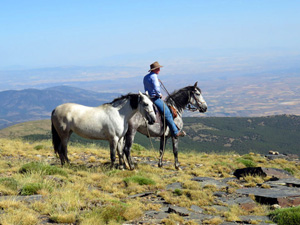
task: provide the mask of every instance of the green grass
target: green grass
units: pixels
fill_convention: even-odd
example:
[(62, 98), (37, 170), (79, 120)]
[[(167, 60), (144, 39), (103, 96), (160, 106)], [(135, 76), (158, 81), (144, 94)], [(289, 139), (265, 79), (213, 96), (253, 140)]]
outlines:
[(181, 189), (175, 189), (174, 192), (175, 195), (180, 196), (184, 193), (183, 192)]
[(105, 223), (107, 223), (111, 220), (116, 220), (114, 221), (120, 222), (125, 220), (124, 216), (121, 216), (125, 213), (126, 209), (127, 206), (125, 204), (121, 203), (116, 203), (118, 204), (109, 205), (105, 207), (100, 210), (100, 215), (102, 219)]
[(39, 193), (37, 192), (43, 188), (43, 185), (40, 183), (28, 183), (30, 184), (25, 184), (22, 189), (21, 191), (21, 195), (26, 195), (24, 196), (30, 195), (34, 195)]
[(38, 145), (33, 148), (36, 150), (40, 150), (44, 148), (44, 146), (42, 145)]
[(21, 173), (25, 173), (40, 172), (41, 174), (48, 175), (53, 175), (58, 174), (66, 177), (68, 176), (66, 172), (62, 169), (55, 166), (53, 166), (38, 162), (33, 162), (26, 164), (21, 167), (19, 171)]
[(294, 170), (290, 168), (284, 168), (284, 170), (293, 175), (295, 174)]
[(237, 162), (239, 162), (243, 164), (247, 167), (255, 167), (258, 165), (256, 163), (251, 160), (243, 158), (239, 158), (238, 160), (237, 158)]
[(270, 214), (271, 219), (279, 225), (299, 225), (300, 223), (300, 206), (297, 207), (287, 208), (282, 209), (278, 209), (274, 211), (271, 213)]
[(128, 184), (130, 182), (136, 183), (140, 185), (154, 185), (155, 183), (155, 181), (149, 178), (144, 177), (142, 176), (136, 175), (134, 176), (125, 178), (124, 181), (124, 182)]
[(18, 183), (14, 178), (8, 177), (3, 177), (5, 178), (0, 178), (0, 184), (4, 185), (5, 187), (10, 189), (11, 190), (16, 191), (18, 187)]

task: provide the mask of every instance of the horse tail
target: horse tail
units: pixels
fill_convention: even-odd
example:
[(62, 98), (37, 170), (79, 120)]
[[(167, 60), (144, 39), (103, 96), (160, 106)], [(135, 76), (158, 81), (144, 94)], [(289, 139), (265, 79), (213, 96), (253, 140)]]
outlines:
[(55, 113), (55, 109), (54, 111), (53, 109), (51, 119), (51, 124), (52, 138), (52, 142), (54, 149), (55, 153), (60, 155), (62, 154), (61, 149), (62, 151), (61, 146), (61, 140), (56, 129), (53, 124), (53, 114)]

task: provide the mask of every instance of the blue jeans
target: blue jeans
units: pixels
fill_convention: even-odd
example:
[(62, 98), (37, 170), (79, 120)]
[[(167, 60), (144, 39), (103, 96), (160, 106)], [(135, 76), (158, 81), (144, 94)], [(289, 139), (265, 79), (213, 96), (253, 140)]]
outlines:
[(165, 115), (165, 119), (168, 127), (169, 127), (171, 134), (173, 137), (177, 135), (178, 131), (179, 132), (177, 127), (174, 122), (173, 117), (170, 111), (168, 106), (166, 105), (162, 99), (158, 98), (153, 98), (152, 100), (157, 107), (161, 114), (162, 115), (166, 114)]

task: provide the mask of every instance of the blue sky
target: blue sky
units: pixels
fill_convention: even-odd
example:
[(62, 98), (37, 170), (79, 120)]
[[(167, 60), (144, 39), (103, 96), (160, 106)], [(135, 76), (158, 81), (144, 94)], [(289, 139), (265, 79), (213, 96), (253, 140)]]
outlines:
[(275, 51), (281, 55), (300, 55), (300, 1), (294, 0), (208, 0), (195, 0), (179, 1), (175, 0), (153, 1), (130, 0), (108, 1), (87, 1), (65, 0), (40, 1), (3, 0), (0, 7), (0, 69), (17, 68), (17, 66), (28, 68), (67, 66), (75, 65), (80, 66), (98, 66), (108, 63), (112, 65), (134, 65), (138, 62), (149, 64), (153, 61), (167, 59), (184, 62), (186, 56), (189, 60), (199, 53), (204, 61), (208, 52), (225, 52), (222, 56), (230, 55), (235, 51), (241, 51), (246, 56), (264, 50), (264, 55), (268, 51)]

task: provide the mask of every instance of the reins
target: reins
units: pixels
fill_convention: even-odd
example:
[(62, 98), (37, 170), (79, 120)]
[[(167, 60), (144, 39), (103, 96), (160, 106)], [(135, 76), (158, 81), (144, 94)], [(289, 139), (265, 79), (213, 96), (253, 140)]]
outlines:
[[(163, 139), (163, 147), (161, 157), (161, 162), (163, 161), (164, 151), (165, 153), (166, 138), (165, 133), (166, 129), (165, 114), (165, 103), (164, 105), (164, 124)], [(160, 79), (159, 80), (159, 81), (162, 87), (168, 95), (174, 102), (175, 104), (175, 101), (170, 94)]]
[[(170, 94), (160, 79), (158, 79), (161, 85), (168, 95), (168, 97), (169, 95), (171, 99), (172, 98)], [(173, 98), (172, 100), (174, 100)]]
[[(165, 103), (164, 105), (164, 112), (163, 112), (164, 114), (163, 119), (164, 117), (164, 122), (163, 127), (164, 125), (163, 137), (164, 135), (163, 140), (163, 144), (162, 155), (161, 160), (162, 162), (165, 150), (165, 145), (166, 139), (165, 132), (166, 128), (165, 115)], [(159, 80), (159, 81), (161, 85), (164, 90), (168, 95), (174, 102), (175, 103), (174, 99), (172, 97), (160, 79)], [(154, 148), (151, 138), (147, 122), (145, 120), (148, 135), (152, 148), (153, 150)]]
[(154, 149), (154, 148), (151, 138), (148, 126), (147, 120), (144, 118), (144, 119), (146, 126), (148, 135), (151, 145), (152, 149)]
[(158, 79), (161, 85), (164, 90), (168, 95), (171, 100), (172, 98), (172, 100), (176, 105), (176, 101), (175, 100), (170, 94), (160, 79)]

